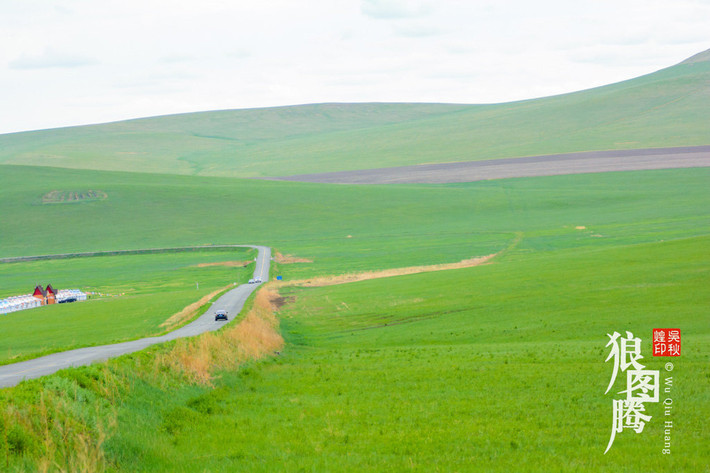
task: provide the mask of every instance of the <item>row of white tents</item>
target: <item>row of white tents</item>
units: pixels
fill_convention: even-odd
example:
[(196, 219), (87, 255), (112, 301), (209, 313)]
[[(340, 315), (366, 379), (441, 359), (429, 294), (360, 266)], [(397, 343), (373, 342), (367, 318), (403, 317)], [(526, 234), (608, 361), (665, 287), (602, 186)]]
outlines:
[(58, 291), (56, 298), (58, 303), (70, 302), (81, 301), (85, 301), (87, 298), (87, 294), (77, 289), (63, 289)]
[[(4, 299), (0, 299), (0, 314), (5, 314), (17, 311), (38, 307), (42, 305), (41, 300), (29, 294), (25, 295), (13, 296)], [(56, 303), (62, 303), (78, 301), (85, 301), (87, 298), (87, 294), (77, 289), (64, 289), (58, 291), (56, 297)]]
[(86, 293), (82, 292), (78, 289), (60, 289), (57, 293), (57, 302), (61, 303), (64, 302), (71, 302), (86, 301)]
[(0, 300), (0, 314), (4, 314), (21, 310), (23, 310), (41, 306), (41, 301), (29, 294), (27, 295), (13, 296)]

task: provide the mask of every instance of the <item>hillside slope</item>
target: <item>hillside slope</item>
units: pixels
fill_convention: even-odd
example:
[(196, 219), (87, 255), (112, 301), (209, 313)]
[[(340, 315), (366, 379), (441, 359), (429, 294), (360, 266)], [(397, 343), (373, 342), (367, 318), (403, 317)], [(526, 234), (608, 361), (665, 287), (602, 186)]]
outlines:
[(575, 93), (512, 103), (488, 105), (406, 104), (329, 104), (197, 113), (141, 119), (108, 124), (0, 135), (0, 163), (50, 166), (70, 168), (169, 173), (195, 175), (253, 177), (364, 169), (428, 163), (455, 162), (581, 151), (701, 145), (710, 143), (710, 53), (705, 51), (679, 64), (636, 79)]

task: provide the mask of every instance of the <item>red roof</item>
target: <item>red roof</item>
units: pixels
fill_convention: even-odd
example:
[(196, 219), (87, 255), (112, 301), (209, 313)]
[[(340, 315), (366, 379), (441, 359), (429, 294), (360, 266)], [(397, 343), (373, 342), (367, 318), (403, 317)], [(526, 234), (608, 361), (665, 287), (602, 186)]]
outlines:
[(45, 291), (40, 284), (39, 286), (36, 286), (34, 291), (33, 296), (37, 297), (40, 296), (44, 297), (45, 295)]
[(56, 295), (56, 291), (54, 289), (51, 284), (48, 284), (46, 288), (46, 293), (50, 293), (54, 295)]

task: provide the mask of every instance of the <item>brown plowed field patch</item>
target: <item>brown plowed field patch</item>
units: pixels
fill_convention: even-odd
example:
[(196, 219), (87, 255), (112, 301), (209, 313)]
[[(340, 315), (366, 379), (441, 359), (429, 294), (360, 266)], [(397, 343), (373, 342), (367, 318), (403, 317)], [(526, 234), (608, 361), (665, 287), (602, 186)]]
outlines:
[(382, 184), (427, 183), (432, 184), (466, 182), (495, 179), (625, 171), (702, 167), (710, 167), (710, 145), (689, 147), (657, 148), (648, 149), (596, 151), (463, 162), (424, 164), (386, 168), (331, 172), (262, 178), (260, 179), (283, 180), (305, 182), (349, 184)]

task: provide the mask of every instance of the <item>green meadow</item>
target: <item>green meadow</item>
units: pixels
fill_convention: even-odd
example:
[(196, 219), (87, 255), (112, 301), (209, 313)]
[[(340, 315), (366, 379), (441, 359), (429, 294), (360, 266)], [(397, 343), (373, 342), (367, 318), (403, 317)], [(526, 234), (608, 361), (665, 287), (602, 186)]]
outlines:
[[(309, 258), (313, 263), (274, 265), (271, 273), (288, 279), (451, 262), (499, 252), (516, 242), (508, 256), (545, 253), (552, 250), (614, 247), (707, 235), (708, 169), (579, 175), (432, 186), (344, 186), (173, 176), (151, 176), (134, 174), (7, 166), (2, 176), (0, 207), (9, 221), (23, 222), (0, 235), (3, 256), (216, 244), (267, 244), (284, 253)], [(28, 293), (37, 284), (51, 283), (58, 288), (76, 288), (109, 295), (80, 304), (48, 307), (0, 317), (0, 362), (9, 362), (64, 348), (119, 341), (162, 332), (158, 325), (190, 303), (227, 284), (247, 279), (250, 271), (221, 266), (197, 267), (199, 263), (248, 260), (253, 256), (250, 250), (234, 249), (148, 255), (108, 256), (0, 264), (0, 297)], [(56, 205), (41, 203), (40, 197), (70, 181), (77, 188), (102, 189), (108, 194), (105, 200)]]
[[(473, 268), (390, 278), (322, 288), (282, 288), (287, 303), (278, 313), (286, 345), (281, 354), (233, 372), (221, 372), (211, 388), (192, 384), (151, 370), (149, 360), (169, 351), (173, 343), (93, 367), (70, 370), (3, 391), (0, 404), (31, 410), (37, 397), (72, 393), (57, 399), (55, 418), (96, 439), (106, 435), (96, 470), (117, 471), (408, 471), (530, 471), (605, 470), (702, 471), (708, 460), (703, 419), (708, 415), (710, 327), (707, 314), (710, 246), (708, 168), (545, 177), (430, 186), (346, 186), (132, 174), (6, 166), (0, 202), (6, 215), (28, 222), (0, 235), (5, 256), (75, 251), (227, 243), (268, 244), (283, 253), (311, 259), (312, 263), (274, 264), (271, 274), (287, 279), (454, 261), (503, 251), (493, 264)], [(675, 371), (672, 455), (663, 455), (662, 405), (646, 405), (653, 418), (642, 433), (622, 432), (607, 456), (602, 455), (610, 434), (612, 393), (604, 395), (611, 367), (605, 363), (607, 332), (630, 330), (642, 339), (647, 368), (663, 370), (665, 360), (650, 357), (651, 329), (670, 326), (683, 329), (683, 352)], [(194, 268), (198, 262), (242, 259), (223, 252), (87, 258), (0, 265), (4, 280), (15, 284), (24, 264), (29, 274), (55, 267), (62, 285), (74, 278), (81, 287), (101, 278), (120, 291), (137, 287), (134, 281), (153, 281), (153, 294), (172, 282), (183, 290), (179, 307), (199, 297), (193, 284), (198, 270), (217, 287), (234, 279), (234, 268)], [(12, 427), (6, 419), (7, 440), (1, 446), (9, 471), (33, 470), (50, 450), (47, 440), (29, 427)], [(68, 182), (75, 188), (101, 189), (109, 196), (105, 200), (55, 205), (37, 203), (42, 195)], [(174, 310), (167, 309), (150, 324), (125, 325), (125, 338), (154, 328)], [(53, 454), (60, 465), (77, 461), (69, 453)], [(51, 227), (53, 240), (42, 242), (35, 232)], [(73, 340), (57, 335), (55, 343), (70, 346)], [(118, 382), (118, 394), (102, 385)], [(115, 412), (115, 424), (104, 419)]]
[[(136, 395), (118, 411), (119, 425), (140, 425), (141, 429), (119, 430), (104, 447), (120, 471), (272, 471), (508, 471), (604, 471), (701, 471), (707, 466), (705, 419), (710, 399), (708, 288), (710, 282), (707, 171), (702, 169), (523, 179), (434, 187), (435, 191), (450, 190), (458, 203), (469, 192), (470, 227), (502, 232), (504, 223), (522, 233), (522, 240), (493, 264), (473, 268), (384, 279), (323, 288), (283, 288), (280, 293), (290, 301), (278, 314), (287, 346), (281, 355), (238, 371), (223, 373), (214, 390), (189, 386), (164, 392), (151, 382), (136, 382)], [(629, 330), (643, 339), (642, 352), (649, 368), (662, 370), (666, 360), (650, 357), (651, 329), (666, 326), (683, 327), (683, 357), (676, 362), (672, 395), (677, 410), (667, 418), (660, 404), (648, 404), (647, 411), (653, 418), (640, 435), (629, 431), (619, 434), (609, 454), (603, 455), (610, 433), (613, 394), (603, 395), (612, 369), (606, 363), (606, 333)], [(664, 456), (663, 420), (674, 421), (671, 456)], [(509, 243), (513, 235), (501, 233), (499, 242)], [(429, 198), (418, 203), (425, 209)]]
[[(0, 391), (0, 471), (216, 472), (221, 471), (536, 471), (709, 472), (707, 419), (710, 415), (710, 168), (680, 169), (526, 178), (443, 185), (348, 186), (253, 180), (239, 178), (580, 151), (709, 144), (708, 54), (637, 79), (567, 95), (500, 105), (334, 104), (192, 114), (0, 136), (0, 257), (228, 244), (264, 245), (310, 262), (272, 263), (270, 274), (288, 281), (311, 277), (454, 262), (496, 253), (489, 265), (311, 288), (282, 286), (277, 314), (284, 347), (234, 369), (218, 371), (207, 385), (190, 376), (186, 366), (208, 372), (210, 346), (226, 350), (213, 356), (238, 360), (247, 343), (229, 328), (189, 340), (177, 340), (92, 366), (65, 370)], [(252, 260), (253, 249), (199, 251), (0, 263), (0, 297), (30, 292), (36, 283), (105, 294), (93, 300), (0, 316), (0, 364), (67, 348), (120, 341), (161, 333), (165, 319), (215, 290), (247, 280), (253, 267), (197, 266), (203, 263)], [(645, 403), (650, 417), (642, 432), (624, 429), (604, 456), (612, 425), (612, 400), (623, 398), (623, 373), (609, 394), (608, 334), (616, 331), (641, 337), (642, 364), (661, 373), (663, 399), (673, 400), (667, 416), (662, 403)], [(651, 332), (655, 328), (681, 328), (683, 353), (676, 359), (651, 356)], [(258, 296), (246, 303), (257, 310)]]
[(91, 293), (89, 300), (80, 303), (58, 304), (0, 315), (0, 365), (72, 348), (119, 342), (164, 333), (167, 329), (161, 326), (168, 318), (202, 297), (235, 282), (239, 285), (249, 279), (254, 264), (244, 267), (210, 266), (197, 267), (198, 265), (228, 261), (249, 261), (257, 254), (253, 249), (235, 248), (228, 251), (205, 250), (190, 252), (95, 257), (23, 262), (0, 264), (0, 298), (32, 292), (36, 284), (51, 284), (55, 289), (72, 288)]
[(430, 163), (466, 161), (580, 151), (702, 145), (710, 144), (709, 92), (710, 62), (705, 55), (642, 77), (598, 88), (564, 95), (504, 104), (475, 105), (421, 104), (327, 104), (261, 109), (208, 112), (142, 119), (109, 124), (12, 134), (0, 136), (0, 163), (87, 169), (210, 176), (253, 177), (362, 169)]
[[(0, 257), (75, 252), (217, 244), (267, 244), (282, 252), (312, 259), (314, 264), (288, 265), (281, 269), (288, 275), (317, 275), (447, 262), (493, 253), (505, 248), (521, 232), (525, 232), (521, 250), (544, 250), (548, 248), (612, 245), (703, 234), (707, 231), (706, 206), (708, 195), (707, 168), (561, 176), (554, 178), (531, 178), (444, 185), (352, 186), (245, 180), (69, 170), (35, 167), (4, 166), (0, 179), (0, 211), (9, 224), (0, 235)], [(72, 187), (101, 189), (109, 195), (105, 200), (64, 204), (40, 204), (41, 196), (70, 182)], [(642, 232), (635, 228), (646, 224), (648, 229)]]
[[(121, 430), (109, 440), (105, 449), (124, 471), (543, 471), (704, 471), (708, 462), (706, 422), (710, 397), (707, 302), (696, 295), (707, 294), (709, 236), (663, 242), (598, 248), (558, 250), (551, 254), (505, 257), (496, 264), (446, 272), (406, 276), (333, 287), (281, 291), (294, 301), (278, 313), (288, 346), (281, 355), (234, 373), (224, 373), (214, 391), (189, 387), (164, 392), (149, 383), (137, 383), (135, 396), (119, 410), (119, 424), (141, 427)], [(642, 338), (647, 368), (662, 370), (665, 360), (650, 357), (650, 330), (670, 325), (683, 327), (683, 356), (676, 363), (672, 396), (676, 410), (667, 418), (660, 404), (647, 404), (647, 413), (654, 416), (640, 435), (628, 430), (618, 435), (610, 453), (603, 455), (610, 433), (613, 394), (603, 396), (612, 369), (605, 363), (607, 332), (629, 330)], [(663, 421), (673, 420), (672, 455), (664, 456)]]

